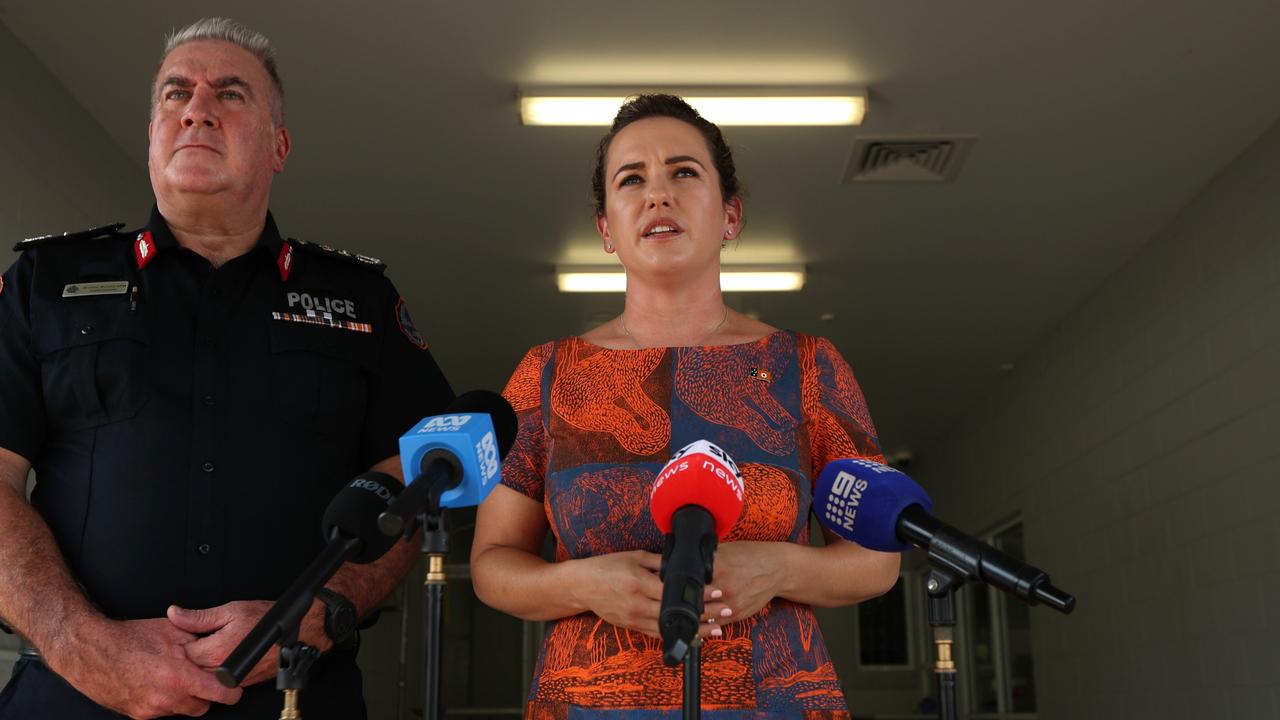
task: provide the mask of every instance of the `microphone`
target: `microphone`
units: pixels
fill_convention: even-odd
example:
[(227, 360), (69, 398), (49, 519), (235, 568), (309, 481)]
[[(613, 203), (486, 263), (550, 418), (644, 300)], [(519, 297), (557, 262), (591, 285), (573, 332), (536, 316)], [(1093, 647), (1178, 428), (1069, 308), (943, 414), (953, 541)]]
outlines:
[(217, 679), (226, 687), (233, 688), (239, 685), (262, 656), (288, 632), (296, 632), (303, 617), (309, 609), (316, 593), (346, 561), (362, 564), (374, 562), (388, 551), (395, 542), (395, 537), (388, 538), (377, 528), (376, 517), (401, 491), (402, 486), (396, 478), (379, 472), (365, 472), (349, 482), (331, 501), (323, 515), (322, 528), (328, 542), (325, 548), (264, 615), (215, 672)]
[(490, 391), (474, 390), (457, 397), (442, 414), (425, 418), (401, 437), (399, 443), (403, 473), (409, 486), (378, 518), (378, 527), (389, 536), (411, 536), (415, 527), (414, 520), (424, 508), (433, 513), (444, 507), (466, 507), (479, 505), (500, 481), (500, 463), (514, 442), (517, 432), (517, 418), (509, 403), (500, 395)]
[(965, 579), (983, 581), (1031, 605), (1042, 603), (1062, 613), (1070, 613), (1076, 604), (1073, 596), (1053, 586), (1047, 573), (1012, 557), (934, 518), (930, 513), (932, 503), (923, 489), (908, 476), (883, 464), (859, 459), (843, 459), (829, 462), (821, 472), (814, 492), (815, 509), (822, 524), (841, 537), (873, 550), (889, 552), (904, 552), (914, 546), (925, 550), (931, 562)]
[(666, 665), (675, 665), (684, 659), (697, 633), (704, 605), (703, 594), (706, 583), (711, 581), (717, 540), (725, 537), (739, 517), (743, 504), (743, 478), (737, 466), (722, 449), (706, 440), (699, 440), (677, 451), (656, 478), (651, 491), (650, 511), (658, 528), (665, 535), (661, 575), (664, 583), (659, 620)]

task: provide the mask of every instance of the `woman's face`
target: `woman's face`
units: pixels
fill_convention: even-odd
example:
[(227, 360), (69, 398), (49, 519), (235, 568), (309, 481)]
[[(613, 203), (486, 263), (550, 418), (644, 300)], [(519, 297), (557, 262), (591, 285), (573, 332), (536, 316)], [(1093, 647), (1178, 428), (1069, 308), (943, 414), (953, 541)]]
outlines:
[(686, 275), (718, 269), (719, 254), (725, 237), (736, 237), (742, 213), (741, 203), (737, 197), (726, 202), (721, 198), (720, 179), (703, 136), (692, 125), (673, 118), (655, 117), (632, 122), (615, 136), (605, 157), (605, 214), (597, 217), (597, 226), (606, 247), (616, 250), (629, 274)]

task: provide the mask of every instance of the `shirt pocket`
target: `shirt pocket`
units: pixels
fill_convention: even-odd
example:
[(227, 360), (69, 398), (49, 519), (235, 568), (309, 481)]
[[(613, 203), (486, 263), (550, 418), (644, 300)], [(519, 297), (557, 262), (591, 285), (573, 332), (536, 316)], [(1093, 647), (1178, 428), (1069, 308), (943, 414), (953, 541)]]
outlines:
[(369, 384), (376, 368), (377, 350), (372, 334), (331, 327), (279, 321), (269, 325), (275, 406), (285, 422), (296, 422), (324, 436), (358, 438), (362, 427), (369, 395)]
[(54, 430), (80, 430), (133, 418), (148, 400), (148, 351), (151, 341), (149, 329), (141, 316), (131, 311), (130, 305), (119, 297), (67, 301), (42, 317), (33, 326), (33, 346), (40, 363), (47, 422)]

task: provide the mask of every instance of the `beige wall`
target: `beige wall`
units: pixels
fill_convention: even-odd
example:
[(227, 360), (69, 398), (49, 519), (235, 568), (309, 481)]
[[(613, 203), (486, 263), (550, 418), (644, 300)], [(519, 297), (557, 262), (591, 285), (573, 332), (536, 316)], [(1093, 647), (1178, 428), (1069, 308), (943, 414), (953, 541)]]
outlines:
[[(0, 247), (0, 258), (6, 267), (14, 257), (9, 250), (17, 240), (34, 235), (77, 230), (113, 222), (125, 222), (135, 226), (145, 221), (152, 201), (143, 158), (128, 157), (22, 43), (0, 23)], [(144, 79), (124, 85), (121, 102), (136, 103), (140, 133), (144, 133), (147, 116)]]
[(1261, 136), (1142, 250), (1084, 300), (939, 446), (920, 454), (915, 474), (933, 494), (937, 514), (976, 532), (1019, 512), (1025, 522), (1027, 557), (1080, 598), (1078, 610), (1067, 618), (1038, 607), (1031, 615), (1041, 718), (1220, 718), (1262, 720), (1280, 717), (1280, 401), (1280, 125)]

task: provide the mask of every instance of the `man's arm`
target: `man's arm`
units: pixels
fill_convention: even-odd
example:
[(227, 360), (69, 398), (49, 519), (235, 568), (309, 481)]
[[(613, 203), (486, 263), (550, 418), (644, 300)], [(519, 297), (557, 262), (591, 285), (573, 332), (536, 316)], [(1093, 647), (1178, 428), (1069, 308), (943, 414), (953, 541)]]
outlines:
[(21, 456), (0, 447), (0, 617), (48, 656), (56, 657), (62, 648), (74, 642), (75, 628), (81, 620), (100, 619), (100, 615), (85, 598), (69, 572), (44, 521), (27, 501), (25, 492), (30, 463)]
[[(326, 585), (349, 599), (356, 607), (358, 617), (363, 619), (372, 613), (378, 606), (401, 582), (415, 563), (421, 552), (420, 542), (415, 539), (408, 542), (399, 541), (381, 558), (373, 563), (361, 565), (347, 563), (342, 567)], [(396, 455), (377, 463), (370, 470), (387, 474), (403, 481), (400, 456)], [(316, 602), (308, 614), (309, 618), (315, 620), (323, 633), (323, 606)]]
[(26, 499), (25, 488), (31, 462), (17, 454), (0, 447), (0, 616), (41, 652), (45, 663), (82, 693), (102, 705), (137, 719), (177, 714), (203, 714), (211, 702), (235, 703), (241, 691), (224, 689), (211, 674), (190, 663), (181, 646), (194, 638), (161, 619), (116, 622), (103, 616), (84, 595), (71, 574), (47, 525)]
[[(174, 606), (169, 609), (168, 618), (178, 628), (187, 632), (206, 636), (185, 646), (187, 655), (195, 664), (205, 668), (215, 668), (221, 665), (229, 655), (273, 604), (274, 600), (253, 600), (249, 601), (235, 601), (207, 609), (185, 609)], [(398, 586), (416, 560), (419, 548), (417, 541), (398, 542), (381, 558), (370, 564), (344, 564), (325, 586), (347, 597), (356, 607), (358, 617), (365, 618)], [(299, 634), (299, 640), (325, 652), (333, 645), (324, 628), (325, 606), (316, 599), (303, 619)], [(241, 684), (246, 686), (265, 680), (276, 675), (278, 650), (266, 653)], [(388, 474), (402, 480), (399, 455), (378, 462), (371, 470)]]

